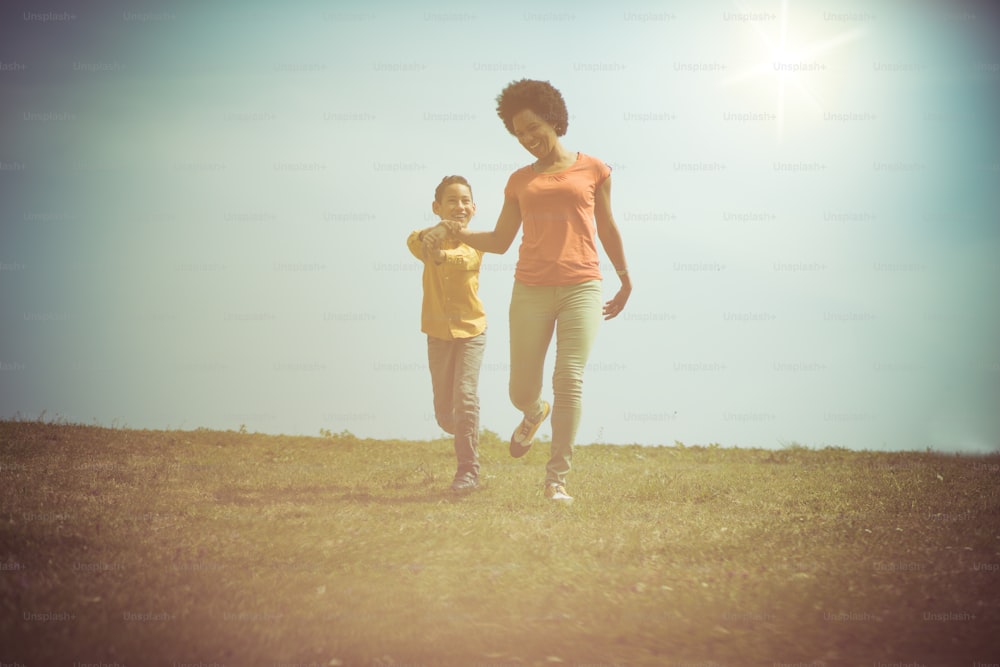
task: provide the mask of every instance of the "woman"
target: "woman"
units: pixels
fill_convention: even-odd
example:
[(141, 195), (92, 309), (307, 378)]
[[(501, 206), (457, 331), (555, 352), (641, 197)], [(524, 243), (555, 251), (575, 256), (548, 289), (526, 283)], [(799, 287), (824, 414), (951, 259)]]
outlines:
[[(453, 236), (480, 251), (505, 254), (523, 223), (523, 231), (510, 306), (510, 398), (525, 417), (511, 437), (510, 452), (515, 458), (526, 454), (536, 432), (550, 411), (550, 404), (541, 398), (543, 365), (554, 330), (556, 335), (556, 358), (553, 378), (552, 435), (550, 458), (546, 467), (545, 497), (566, 504), (573, 502), (565, 487), (581, 412), (583, 372), (602, 316), (611, 320), (623, 311), (632, 290), (620, 234), (612, 216), (610, 198), (610, 168), (597, 158), (565, 149), (560, 140), (568, 127), (568, 113), (561, 93), (548, 82), (524, 79), (509, 84), (497, 98), (497, 112), (507, 129), (536, 160), (511, 174), (507, 183), (504, 203), (494, 231), (469, 231), (459, 224), (447, 223)], [(614, 297), (601, 307), (602, 281), (595, 239), (595, 231), (622, 284)]]

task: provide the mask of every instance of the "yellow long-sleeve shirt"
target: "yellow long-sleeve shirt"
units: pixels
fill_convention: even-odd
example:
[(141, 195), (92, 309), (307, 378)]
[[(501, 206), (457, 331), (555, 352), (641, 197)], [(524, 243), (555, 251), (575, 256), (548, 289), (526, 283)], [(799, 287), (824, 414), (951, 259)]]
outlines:
[(423, 295), (421, 319), (421, 331), (431, 336), (443, 339), (470, 338), (483, 332), (486, 327), (486, 318), (483, 305), (478, 295), (479, 274), (483, 252), (452, 239), (443, 240), (441, 247), (446, 258), (439, 264), (424, 258), (420, 230), (411, 232), (407, 240), (407, 246), (413, 255), (424, 262), (422, 281), (423, 285)]

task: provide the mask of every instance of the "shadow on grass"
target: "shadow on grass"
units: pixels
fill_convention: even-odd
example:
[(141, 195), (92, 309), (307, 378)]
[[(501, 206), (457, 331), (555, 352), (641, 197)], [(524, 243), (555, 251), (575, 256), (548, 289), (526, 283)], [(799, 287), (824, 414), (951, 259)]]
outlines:
[(345, 491), (348, 491), (350, 487), (334, 484), (276, 488), (262, 488), (231, 486), (221, 487), (215, 491), (215, 498), (218, 502), (243, 506), (282, 503), (301, 503), (305, 504), (327, 502), (340, 499)]
[(454, 492), (449, 489), (435, 489), (420, 493), (401, 495), (381, 495), (363, 491), (355, 491), (344, 494), (338, 499), (342, 501), (372, 505), (385, 505), (408, 504), (451, 502), (460, 502), (469, 498), (472, 494), (468, 493), (460, 494)]
[(372, 490), (333, 484), (283, 488), (254, 488), (230, 486), (223, 487), (215, 491), (215, 500), (221, 503), (243, 506), (259, 506), (283, 503), (310, 504), (351, 503), (371, 505), (386, 505), (452, 502), (460, 502), (472, 494), (457, 494), (447, 488), (427, 489), (421, 492), (396, 494), (383, 490)]
[(43, 525), (35, 526), (26, 526), (22, 525), (12, 527), (0, 525), (0, 543), (7, 549), (21, 552), (38, 554), (39, 565), (45, 562), (44, 554), (65, 553), (78, 550), (86, 550), (93, 546), (93, 542), (84, 536), (73, 533), (64, 533), (57, 528), (53, 531)]

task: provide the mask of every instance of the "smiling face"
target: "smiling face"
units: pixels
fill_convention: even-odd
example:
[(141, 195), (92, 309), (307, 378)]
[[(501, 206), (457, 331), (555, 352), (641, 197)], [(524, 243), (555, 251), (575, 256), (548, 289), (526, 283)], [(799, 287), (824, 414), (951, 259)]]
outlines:
[(538, 159), (546, 158), (557, 147), (558, 137), (554, 127), (529, 108), (518, 112), (511, 117), (511, 122), (513, 126), (515, 135), (522, 146)]
[(459, 222), (464, 226), (468, 224), (475, 212), (476, 208), (472, 198), (471, 189), (466, 185), (459, 183), (452, 183), (442, 189), (439, 200), (435, 200), (432, 205), (432, 211), (443, 220), (454, 220)]

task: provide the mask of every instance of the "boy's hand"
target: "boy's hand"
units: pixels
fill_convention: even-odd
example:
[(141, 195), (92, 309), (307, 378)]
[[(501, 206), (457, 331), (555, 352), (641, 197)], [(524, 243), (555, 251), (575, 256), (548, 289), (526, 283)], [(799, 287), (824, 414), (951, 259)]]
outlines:
[(447, 238), (448, 234), (447, 230), (440, 225), (438, 225), (423, 232), (422, 237), (422, 241), (425, 246), (429, 246), (438, 247), (445, 238)]
[(423, 239), (423, 250), (425, 258), (440, 264), (444, 259), (444, 253), (440, 247), (440, 235), (433, 235), (427, 232)]
[(447, 226), (440, 222), (438, 225), (425, 232), (423, 235), (425, 242), (429, 239), (433, 239), (438, 244), (443, 240), (449, 236), (449, 230)]
[(450, 236), (449, 228), (444, 223), (440, 223), (423, 234), (423, 241), (424, 253), (426, 258), (439, 264), (445, 260), (445, 256), (443, 251), (440, 246), (441, 242)]

